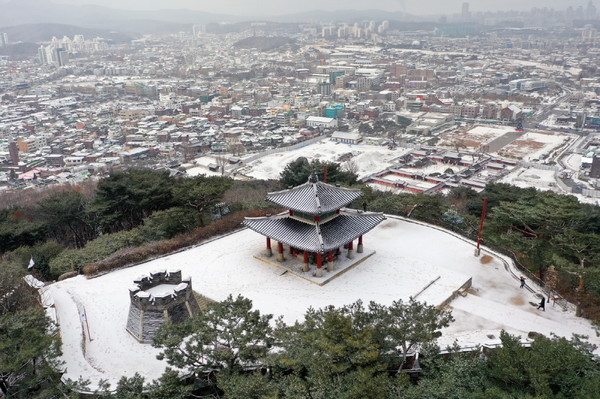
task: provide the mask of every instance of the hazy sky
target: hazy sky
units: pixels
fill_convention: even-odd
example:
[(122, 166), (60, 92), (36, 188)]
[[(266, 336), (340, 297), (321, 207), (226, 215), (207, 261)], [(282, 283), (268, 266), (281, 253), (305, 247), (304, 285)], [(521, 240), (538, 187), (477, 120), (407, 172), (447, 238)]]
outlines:
[[(97, 4), (115, 8), (134, 9), (187, 8), (209, 12), (239, 15), (274, 15), (321, 9), (333, 10), (340, 9), (379, 9), (391, 11), (403, 11), (418, 15), (445, 14), (459, 13), (464, 0), (320, 0), (54, 0), (55, 2), (75, 4)], [(474, 0), (469, 2), (471, 12), (503, 9), (528, 10), (533, 7), (546, 7), (560, 9), (564, 9), (570, 5), (575, 7), (581, 5), (586, 6), (588, 0)], [(595, 0), (596, 6), (600, 8), (600, 0)]]

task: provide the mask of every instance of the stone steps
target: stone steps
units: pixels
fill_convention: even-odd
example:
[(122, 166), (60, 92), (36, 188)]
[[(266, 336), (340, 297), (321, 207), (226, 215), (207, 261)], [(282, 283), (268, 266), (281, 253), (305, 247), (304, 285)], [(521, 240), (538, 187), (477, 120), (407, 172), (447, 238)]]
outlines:
[(209, 308), (211, 304), (215, 303), (216, 301), (194, 291), (194, 295), (198, 304), (199, 308), (203, 311), (205, 311)]

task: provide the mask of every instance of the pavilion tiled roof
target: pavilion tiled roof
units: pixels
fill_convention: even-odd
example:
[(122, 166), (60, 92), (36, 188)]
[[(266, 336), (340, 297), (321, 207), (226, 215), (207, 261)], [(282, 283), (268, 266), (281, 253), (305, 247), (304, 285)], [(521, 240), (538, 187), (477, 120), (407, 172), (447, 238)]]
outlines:
[(289, 216), (287, 212), (271, 216), (256, 218), (246, 218), (244, 224), (250, 229), (275, 240), (298, 249), (313, 252), (327, 252), (338, 248), (366, 233), (378, 225), (386, 217), (381, 213), (367, 212), (345, 209), (338, 215), (324, 223), (307, 223)]
[(314, 215), (318, 215), (335, 211), (346, 206), (362, 195), (359, 189), (351, 189), (339, 187), (318, 181), (316, 179), (290, 189), (276, 192), (268, 193), (267, 200), (286, 208), (296, 211)]

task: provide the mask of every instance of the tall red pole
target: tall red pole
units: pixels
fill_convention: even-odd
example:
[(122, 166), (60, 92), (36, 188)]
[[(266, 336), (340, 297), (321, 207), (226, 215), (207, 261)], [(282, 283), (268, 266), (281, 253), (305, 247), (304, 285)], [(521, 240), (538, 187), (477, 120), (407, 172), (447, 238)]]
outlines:
[(271, 257), (272, 256), (272, 252), (271, 241), (270, 237), (266, 237), (266, 238), (267, 256)]
[(323, 182), (326, 183), (327, 183), (327, 164), (324, 164), (323, 167)]
[(477, 245), (477, 252), (479, 252), (480, 248), (480, 243), (482, 238), (482, 234), (484, 225), (484, 221), (486, 213), (486, 210), (488, 198), (484, 197), (480, 224), (478, 236)]

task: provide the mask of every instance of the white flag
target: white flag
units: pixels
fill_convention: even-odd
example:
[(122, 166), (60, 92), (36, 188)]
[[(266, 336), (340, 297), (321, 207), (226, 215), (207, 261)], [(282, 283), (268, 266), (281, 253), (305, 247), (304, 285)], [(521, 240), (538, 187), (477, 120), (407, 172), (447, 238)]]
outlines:
[(30, 261), (28, 265), (28, 269), (32, 269), (35, 264), (35, 263), (32, 257), (31, 257)]

